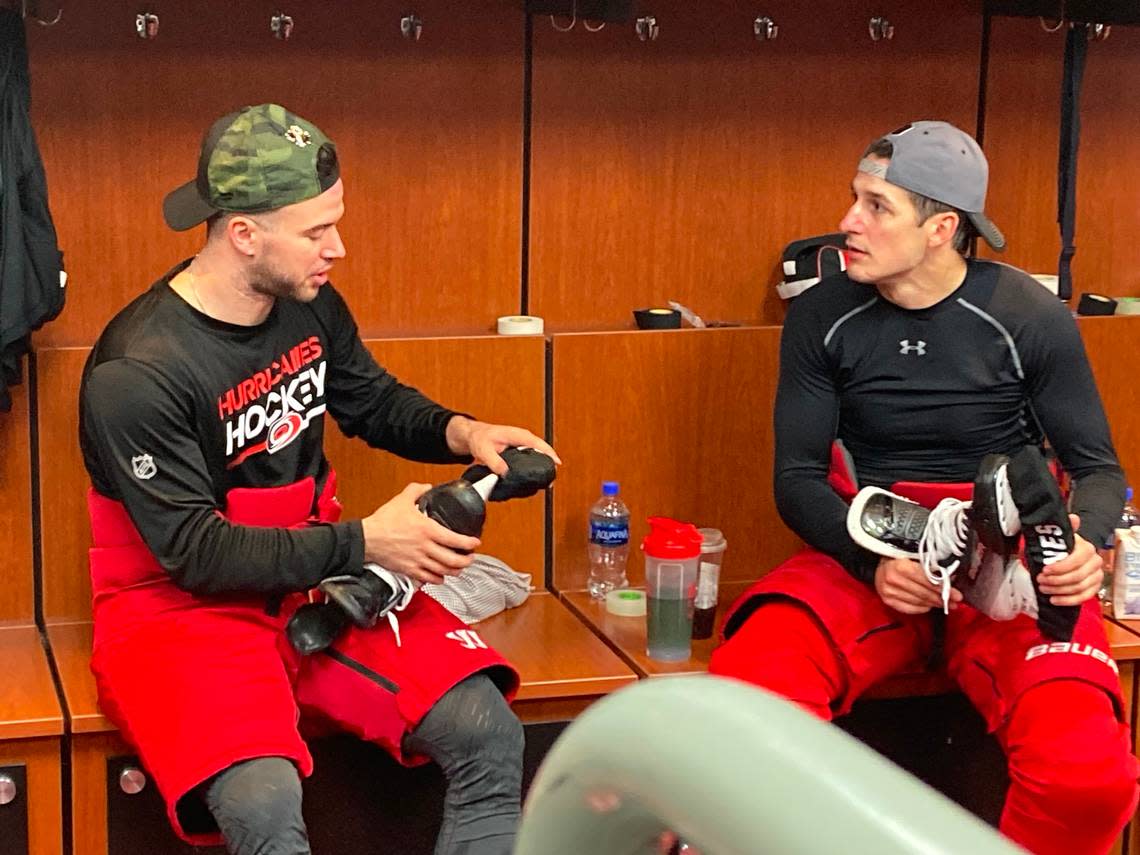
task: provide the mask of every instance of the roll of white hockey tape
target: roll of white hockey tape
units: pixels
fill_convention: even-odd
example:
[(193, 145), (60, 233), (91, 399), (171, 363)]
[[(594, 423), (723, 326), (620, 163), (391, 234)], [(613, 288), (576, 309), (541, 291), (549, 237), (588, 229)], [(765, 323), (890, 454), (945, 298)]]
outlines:
[(541, 317), (516, 315), (500, 317), (497, 321), (497, 330), (500, 335), (535, 335), (544, 333), (544, 323)]

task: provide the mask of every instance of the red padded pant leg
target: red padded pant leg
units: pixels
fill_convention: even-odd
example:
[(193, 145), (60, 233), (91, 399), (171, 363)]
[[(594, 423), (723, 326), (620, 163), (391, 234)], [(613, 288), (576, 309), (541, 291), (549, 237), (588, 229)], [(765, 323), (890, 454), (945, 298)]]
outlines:
[(1007, 722), (997, 733), (1007, 755), (1011, 783), (1000, 825), (1001, 832), (1036, 855), (1103, 855), (1109, 850), (1137, 806), (1137, 763), (1131, 752), (1129, 727), (1118, 719), (1110, 696), (1101, 688), (1080, 680), (1056, 680), (1030, 688), (1018, 699)]
[(833, 703), (840, 697), (844, 686), (844, 677), (832, 644), (816, 620), (805, 607), (793, 602), (773, 601), (760, 606), (726, 642), (713, 652), (709, 668), (710, 673), (739, 679), (767, 689), (790, 699), (820, 719), (831, 720)]

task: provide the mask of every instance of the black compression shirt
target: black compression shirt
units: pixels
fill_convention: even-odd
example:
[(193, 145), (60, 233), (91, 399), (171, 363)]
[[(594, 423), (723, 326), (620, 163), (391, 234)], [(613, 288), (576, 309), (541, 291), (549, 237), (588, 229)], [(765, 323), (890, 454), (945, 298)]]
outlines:
[(181, 588), (199, 594), (277, 594), (308, 589), (327, 576), (362, 571), (363, 537), (360, 521), (316, 525), (298, 530), (233, 525), (218, 516), (231, 489), (282, 486), (312, 476), (320, 493), (330, 472), (322, 444), (326, 408), (345, 433), (407, 458), (429, 462), (456, 462), (445, 441), (446, 424), (454, 414), (384, 372), (362, 344), (347, 305), (331, 285), (324, 285), (310, 304), (278, 299), (266, 320), (252, 328), (224, 323), (196, 311), (170, 288), (169, 279), (187, 265), (183, 262), (118, 314), (102, 334), (85, 365), (80, 396), (80, 440), (85, 463), (96, 492), (122, 502), (148, 547)]
[(859, 484), (888, 487), (896, 481), (972, 482), (982, 456), (1048, 440), (1076, 484), (1071, 510), (1081, 516), (1080, 535), (1096, 545), (1102, 544), (1120, 515), (1125, 484), (1080, 336), (1066, 306), (1025, 273), (998, 263), (970, 260), (963, 284), (938, 304), (923, 310), (905, 310), (882, 298), (873, 287), (851, 281), (843, 274), (827, 279), (794, 300), (783, 328), (775, 420), (775, 496), (782, 519), (807, 543), (833, 556), (858, 577), (871, 580), (878, 559), (853, 543), (845, 528), (846, 505), (826, 483), (830, 445), (838, 437), (852, 454)]

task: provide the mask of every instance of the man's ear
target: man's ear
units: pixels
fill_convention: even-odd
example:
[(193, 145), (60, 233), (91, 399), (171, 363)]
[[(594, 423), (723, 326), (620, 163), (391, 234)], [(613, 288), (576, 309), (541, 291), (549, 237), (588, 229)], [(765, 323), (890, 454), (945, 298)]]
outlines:
[(960, 220), (959, 214), (955, 211), (933, 214), (926, 223), (929, 229), (928, 236), (928, 242), (931, 248), (951, 243), (957, 231)]
[(251, 218), (242, 216), (234, 216), (227, 222), (226, 233), (232, 245), (240, 254), (251, 257), (255, 255), (260, 244), (262, 228)]

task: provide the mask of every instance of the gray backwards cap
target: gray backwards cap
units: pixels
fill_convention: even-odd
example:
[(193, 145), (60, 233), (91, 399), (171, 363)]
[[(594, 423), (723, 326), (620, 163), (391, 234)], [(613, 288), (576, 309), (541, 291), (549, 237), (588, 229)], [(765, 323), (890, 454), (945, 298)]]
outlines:
[(953, 207), (965, 213), (987, 243), (997, 251), (1005, 250), (1006, 241), (1000, 230), (983, 213), (988, 181), (988, 163), (981, 149), (972, 137), (948, 123), (939, 121), (918, 121), (880, 138), (893, 144), (893, 153), (885, 165), (868, 157), (860, 161), (858, 171), (879, 177), (897, 186)]

